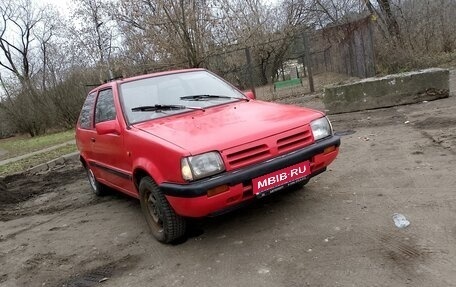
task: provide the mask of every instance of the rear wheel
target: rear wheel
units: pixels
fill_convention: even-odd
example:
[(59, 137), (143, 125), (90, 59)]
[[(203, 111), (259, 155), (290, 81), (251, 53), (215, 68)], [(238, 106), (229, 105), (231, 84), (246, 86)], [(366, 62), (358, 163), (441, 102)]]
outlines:
[(95, 195), (100, 196), (104, 195), (106, 192), (106, 187), (102, 184), (98, 182), (93, 172), (89, 166), (85, 166), (86, 171), (89, 183), (90, 186), (92, 191)]
[(159, 241), (165, 243), (169, 243), (181, 237), (185, 234), (186, 226), (186, 222), (184, 218), (176, 214), (169, 204), (165, 196), (159, 189), (156, 183), (149, 177), (145, 177), (140, 180), (139, 188), (141, 208), (151, 232), (154, 237)]

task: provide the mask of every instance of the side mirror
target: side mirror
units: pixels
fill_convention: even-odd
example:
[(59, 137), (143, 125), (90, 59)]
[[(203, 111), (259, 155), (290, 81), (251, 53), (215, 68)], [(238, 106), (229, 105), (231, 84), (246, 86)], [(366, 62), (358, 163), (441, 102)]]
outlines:
[(117, 120), (108, 120), (110, 121), (106, 121), (98, 123), (95, 126), (97, 133), (97, 134), (101, 135), (110, 134), (120, 135), (120, 127)]
[(252, 100), (255, 100), (256, 98), (255, 93), (251, 90), (247, 91), (244, 91), (244, 95), (248, 98)]

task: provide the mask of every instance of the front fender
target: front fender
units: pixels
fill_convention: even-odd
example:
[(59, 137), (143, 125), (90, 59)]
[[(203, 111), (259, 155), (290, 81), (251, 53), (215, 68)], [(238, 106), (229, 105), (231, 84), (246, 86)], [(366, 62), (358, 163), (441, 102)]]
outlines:
[(159, 184), (165, 181), (165, 180), (164, 176), (158, 167), (149, 159), (144, 157), (141, 157), (136, 159), (133, 163), (133, 176), (136, 183), (136, 175), (137, 175), (139, 171), (143, 171), (147, 173), (157, 184)]

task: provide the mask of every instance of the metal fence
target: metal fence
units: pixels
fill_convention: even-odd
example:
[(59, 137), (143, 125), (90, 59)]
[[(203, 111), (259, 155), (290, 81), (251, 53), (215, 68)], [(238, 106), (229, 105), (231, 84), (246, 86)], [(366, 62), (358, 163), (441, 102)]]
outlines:
[[(304, 82), (309, 82), (310, 91), (313, 91), (312, 73), (334, 72), (362, 78), (374, 76), (375, 72), (373, 33), (373, 24), (370, 16), (347, 23), (329, 26), (321, 30), (296, 29), (294, 33), (285, 37), (281, 37), (249, 46), (241, 44), (237, 44), (222, 48), (217, 51), (212, 51), (210, 55), (204, 55), (204, 60), (202, 66), (215, 72), (242, 89), (252, 88), (266, 85), (274, 82), (288, 80), (296, 78), (308, 78)], [(267, 62), (261, 59), (260, 54), (270, 49), (274, 45), (280, 46), (282, 50), (273, 52)], [(178, 63), (160, 67), (160, 70), (185, 67), (185, 63)], [(273, 53), (282, 53), (277, 55)]]
[[(298, 31), (288, 39), (289, 45), (276, 72), (264, 75), (266, 68), (259, 63), (254, 53), (266, 45), (271, 45), (271, 41), (257, 44), (251, 47), (236, 47), (232, 50), (211, 57), (212, 61), (208, 61), (208, 68), (214, 70), (242, 88), (263, 85), (266, 75), (269, 83), (280, 80), (286, 80), (296, 77), (308, 77), (318, 73), (333, 72), (361, 78), (371, 77), (375, 75), (373, 24), (371, 17), (367, 16), (357, 20), (338, 25), (334, 25), (315, 31)], [(309, 60), (306, 62), (306, 55)]]

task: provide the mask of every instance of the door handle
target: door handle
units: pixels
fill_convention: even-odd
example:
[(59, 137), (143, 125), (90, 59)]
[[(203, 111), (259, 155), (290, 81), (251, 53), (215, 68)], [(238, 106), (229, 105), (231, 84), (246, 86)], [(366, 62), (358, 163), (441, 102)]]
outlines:
[(97, 140), (93, 137), (89, 140), (91, 140), (91, 142), (95, 142)]

